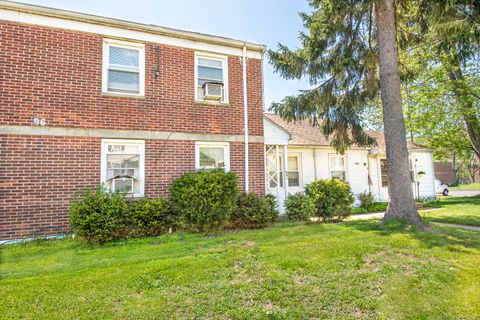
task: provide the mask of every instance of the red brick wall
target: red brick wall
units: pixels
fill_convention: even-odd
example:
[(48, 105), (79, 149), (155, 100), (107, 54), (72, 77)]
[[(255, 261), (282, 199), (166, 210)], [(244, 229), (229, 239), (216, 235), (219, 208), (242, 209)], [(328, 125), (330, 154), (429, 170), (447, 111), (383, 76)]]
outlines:
[[(0, 125), (32, 125), (32, 116), (48, 119), (48, 127), (100, 128), (130, 130), (145, 130), (243, 135), (243, 102), (241, 57), (228, 56), (230, 106), (194, 104), (194, 50), (145, 42), (146, 62), (145, 97), (141, 99), (105, 96), (101, 95), (102, 59), (102, 35), (0, 21), (1, 48), (0, 53)], [(0, 239), (19, 238), (41, 227), (55, 225), (68, 229), (68, 205), (74, 191), (82, 187), (95, 187), (100, 181), (101, 138), (0, 135)], [(152, 197), (166, 194), (171, 181), (186, 171), (195, 170), (195, 141), (175, 141), (147, 140), (145, 158), (145, 196)], [(263, 136), (261, 60), (248, 59), (248, 79), (249, 127), (251, 135)], [(264, 194), (264, 152), (262, 143), (251, 143), (250, 148), (250, 189), (259, 193)], [(244, 182), (244, 143), (230, 143), (231, 170), (238, 173), (242, 190)], [(156, 63), (155, 47), (160, 47), (160, 77), (155, 79), (153, 69)]]
[[(0, 94), (2, 105), (0, 112), (0, 124), (15, 125), (31, 125), (33, 116), (47, 119), (50, 126), (171, 131), (228, 134), (243, 134), (243, 102), (241, 57), (229, 56), (229, 106), (207, 105), (194, 104), (194, 50), (151, 43), (145, 43), (146, 60), (145, 98), (141, 99), (105, 96), (101, 96), (102, 62), (102, 35), (0, 21), (0, 37), (2, 44), (0, 54), (0, 79), (2, 83)], [(249, 130), (251, 135), (263, 135), (261, 61), (257, 59), (249, 59), (247, 68), (249, 115)], [(160, 47), (160, 76), (156, 80), (153, 71), (156, 64), (155, 46)]]
[(434, 166), (435, 178), (439, 180), (443, 183), (449, 185), (456, 183), (456, 179), (455, 174), (453, 170), (452, 163), (448, 162), (434, 162)]
[[(101, 138), (76, 138), (33, 136), (0, 135), (0, 148), (1, 152), (0, 163), (0, 222), (0, 239), (19, 238), (41, 227), (55, 225), (68, 230), (68, 212), (69, 202), (75, 190), (84, 187), (95, 187), (100, 182), (100, 168)], [(145, 195), (150, 198), (168, 194), (168, 187), (172, 180), (178, 177), (184, 172), (195, 170), (195, 141), (171, 141), (147, 140), (145, 154)], [(264, 194), (263, 156), (263, 143), (250, 144), (250, 186), (253, 191)], [(244, 147), (242, 143), (231, 143), (231, 170), (237, 173), (240, 179), (240, 189), (244, 186), (244, 172), (243, 153)]]

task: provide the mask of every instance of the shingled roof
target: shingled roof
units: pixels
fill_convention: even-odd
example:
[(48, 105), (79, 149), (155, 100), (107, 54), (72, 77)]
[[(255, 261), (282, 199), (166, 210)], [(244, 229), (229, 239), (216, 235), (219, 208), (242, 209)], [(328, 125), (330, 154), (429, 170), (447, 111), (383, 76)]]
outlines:
[[(288, 122), (277, 115), (265, 113), (265, 117), (292, 134), (292, 138), (289, 143), (290, 146), (303, 146), (326, 147), (330, 146), (331, 140), (323, 134), (318, 126), (312, 126), (311, 120), (298, 120), (294, 122)], [(371, 137), (375, 138), (378, 145), (372, 148), (366, 148), (371, 150), (371, 153), (385, 153), (385, 141), (383, 133), (379, 132), (369, 131), (368, 133)], [(430, 148), (408, 141), (407, 144), (409, 150), (419, 149), (431, 150)]]

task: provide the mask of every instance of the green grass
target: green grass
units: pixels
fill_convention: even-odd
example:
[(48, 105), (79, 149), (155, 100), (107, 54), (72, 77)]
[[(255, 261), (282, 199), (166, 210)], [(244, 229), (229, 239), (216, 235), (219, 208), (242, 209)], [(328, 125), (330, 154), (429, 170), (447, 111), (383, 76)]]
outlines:
[(473, 183), (469, 184), (463, 184), (453, 187), (454, 186), (448, 188), (451, 190), (460, 191), (480, 191), (480, 183)]
[[(211, 236), (192, 234), (179, 234), (115, 242), (101, 247), (92, 247), (75, 240), (40, 241), (0, 247), (0, 319), (310, 319), (480, 319), (480, 233), (441, 227), (438, 231), (429, 233), (406, 229), (403, 225), (396, 224), (379, 227), (375, 221), (356, 221), (339, 224), (302, 224), (282, 223), (264, 230), (244, 231)], [(454, 208), (460, 204), (442, 201), (443, 209)]]
[(421, 216), (427, 221), (469, 225), (474, 226), (480, 226), (480, 196), (470, 197), (447, 197), (439, 197), (439, 200), (428, 205), (439, 209), (428, 211), (420, 211)]

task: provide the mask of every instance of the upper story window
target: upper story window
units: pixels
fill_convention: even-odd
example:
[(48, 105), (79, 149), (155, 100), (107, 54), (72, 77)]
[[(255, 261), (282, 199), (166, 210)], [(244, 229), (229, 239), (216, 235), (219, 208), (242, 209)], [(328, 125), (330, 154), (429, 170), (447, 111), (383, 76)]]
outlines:
[(227, 57), (212, 55), (195, 54), (195, 90), (196, 100), (200, 101), (211, 100), (211, 101), (228, 102), (228, 80)]
[(212, 169), (223, 168), (227, 171), (231, 170), (230, 169), (230, 162), (229, 143), (217, 142), (197, 142), (195, 155), (196, 161), (196, 169)]
[(145, 88), (145, 49), (143, 44), (112, 40), (104, 40), (103, 51), (103, 67), (102, 92), (109, 93), (113, 93), (144, 96)]
[(105, 184), (106, 188), (114, 192), (120, 192), (136, 196), (143, 196), (144, 191), (144, 141), (130, 140), (102, 140), (101, 181)]
[(346, 163), (346, 158), (347, 157), (338, 155), (330, 154), (329, 157), (330, 174), (331, 178), (336, 179), (338, 179), (342, 181), (346, 181), (346, 169), (345, 171)]

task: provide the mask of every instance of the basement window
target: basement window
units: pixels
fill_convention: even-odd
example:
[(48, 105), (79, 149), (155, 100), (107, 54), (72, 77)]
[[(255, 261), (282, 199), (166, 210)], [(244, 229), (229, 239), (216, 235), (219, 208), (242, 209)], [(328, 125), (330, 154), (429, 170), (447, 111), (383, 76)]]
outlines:
[(145, 146), (144, 141), (134, 140), (102, 140), (101, 171), (101, 181), (107, 189), (113, 192), (120, 192), (132, 196), (139, 197), (144, 195), (144, 178)]
[(126, 42), (115, 40), (104, 40), (103, 49), (103, 53), (102, 92), (107, 93), (143, 96), (145, 84), (145, 49), (143, 44)]

